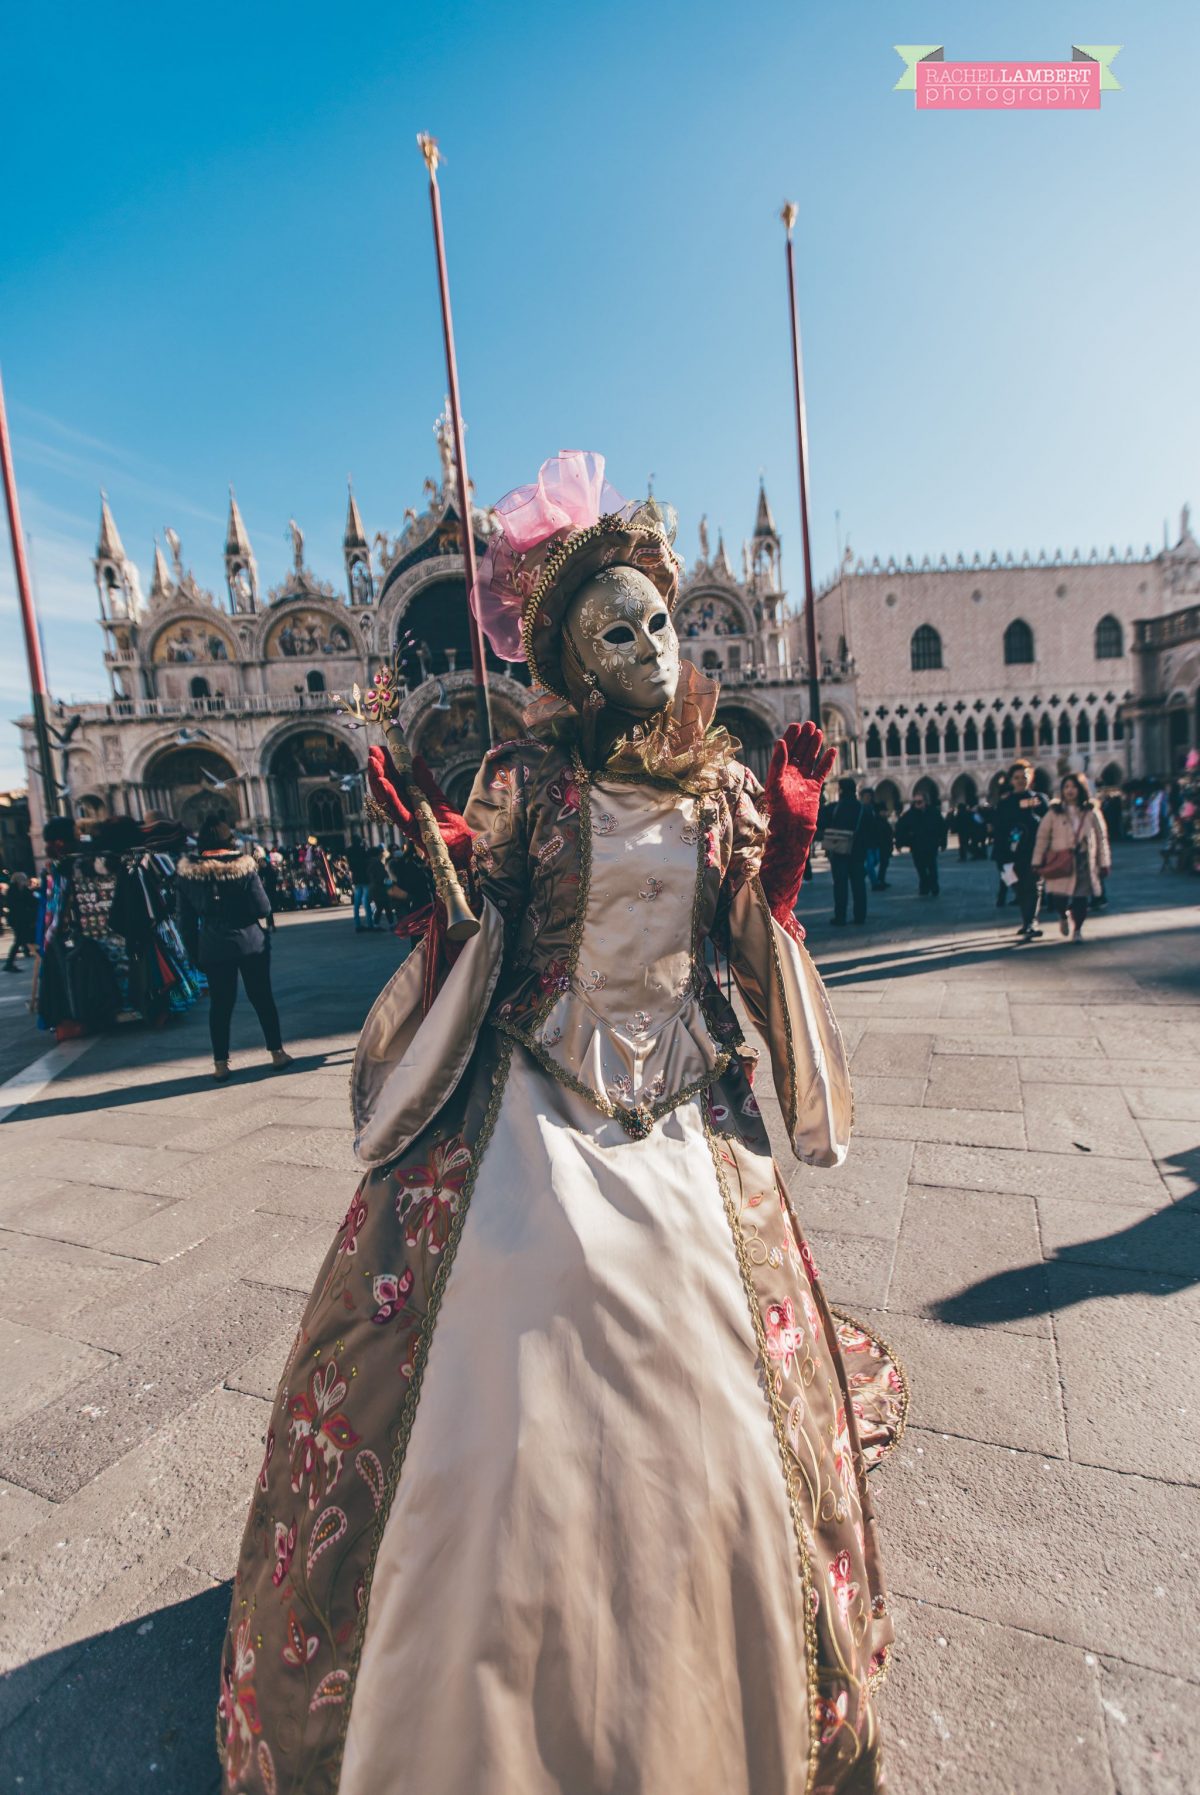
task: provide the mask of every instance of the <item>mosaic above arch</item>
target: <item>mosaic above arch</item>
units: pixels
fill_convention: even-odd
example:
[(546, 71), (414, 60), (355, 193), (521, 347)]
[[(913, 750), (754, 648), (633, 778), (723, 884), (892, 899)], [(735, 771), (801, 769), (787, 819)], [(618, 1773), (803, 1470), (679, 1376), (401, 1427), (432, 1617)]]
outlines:
[(264, 652), (267, 659), (292, 658), (309, 659), (328, 656), (348, 655), (356, 650), (348, 624), (331, 619), (324, 611), (313, 609), (290, 609), (272, 623), (265, 640)]
[(198, 662), (219, 662), (231, 660), (237, 652), (233, 643), (226, 635), (207, 620), (182, 619), (165, 627), (154, 640), (152, 658), (155, 665), (188, 665)]

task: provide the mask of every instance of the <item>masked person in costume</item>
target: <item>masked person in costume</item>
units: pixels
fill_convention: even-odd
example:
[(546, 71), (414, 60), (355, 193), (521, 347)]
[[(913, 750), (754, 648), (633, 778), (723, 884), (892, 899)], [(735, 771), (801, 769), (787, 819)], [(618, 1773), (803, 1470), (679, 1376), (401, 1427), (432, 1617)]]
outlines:
[[(836, 1167), (848, 1149), (852, 1094), (841, 1036), (793, 915), (831, 753), (812, 724), (787, 729), (761, 789), (713, 719), (718, 689), (680, 658), (671, 616), (679, 572), (663, 507), (625, 502), (604, 482), (602, 457), (570, 452), (504, 500), (472, 600), (495, 651), (527, 662), (539, 689), (524, 738), (487, 753), (463, 816), (423, 776), (426, 795), (480, 923), (429, 1002), (432, 932), (387, 985), (364, 1024), (351, 1082), (362, 1181), (318, 1275), (276, 1398), (234, 1587), (218, 1731), (228, 1790), (362, 1795), (856, 1795), (885, 1786), (873, 1694), (893, 1639), (865, 1473), (899, 1438), (907, 1400), (903, 1375), (882, 1342), (829, 1308), (771, 1149), (751, 1083), (754, 1056), (704, 959), (706, 941), (721, 949), (766, 1045), (791, 1147), (805, 1163)], [(374, 797), (414, 837), (413, 813), (380, 748), (371, 752)]]

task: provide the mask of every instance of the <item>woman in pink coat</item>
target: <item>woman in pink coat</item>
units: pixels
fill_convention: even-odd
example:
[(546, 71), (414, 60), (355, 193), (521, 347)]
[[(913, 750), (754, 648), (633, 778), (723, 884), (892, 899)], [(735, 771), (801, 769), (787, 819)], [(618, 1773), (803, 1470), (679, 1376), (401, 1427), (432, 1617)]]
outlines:
[(1031, 870), (1044, 879), (1047, 910), (1058, 913), (1060, 932), (1067, 937), (1073, 921), (1073, 942), (1079, 942), (1090, 904), (1103, 895), (1103, 880), (1111, 872), (1112, 858), (1106, 826), (1083, 774), (1068, 774), (1061, 782), (1059, 798), (1052, 802), (1038, 829)]

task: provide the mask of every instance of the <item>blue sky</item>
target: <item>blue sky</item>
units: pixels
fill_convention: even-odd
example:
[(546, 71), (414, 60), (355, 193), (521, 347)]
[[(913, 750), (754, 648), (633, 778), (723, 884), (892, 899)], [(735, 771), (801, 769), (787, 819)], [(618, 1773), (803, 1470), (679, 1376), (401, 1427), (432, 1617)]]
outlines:
[[(150, 9), (116, 3), (9, 11), (0, 79), (4, 188), (0, 203), (0, 354), (53, 690), (67, 698), (105, 692), (91, 568), (101, 483), (147, 587), (154, 534), (173, 524), (199, 579), (219, 592), (227, 483), (234, 481), (266, 585), (286, 569), (288, 516), (300, 520), (316, 572), (338, 580), (347, 472), (352, 472), (368, 530), (396, 530), (437, 460), (431, 429), (445, 388), (419, 128), (438, 135), (471, 470), (480, 498), (495, 499), (562, 445), (603, 449), (616, 485), (637, 492), (648, 477), (678, 507), (688, 555), (703, 511), (738, 552), (764, 471), (794, 596), (801, 583), (780, 202), (796, 198), (816, 572), (833, 570), (840, 536), (864, 556), (1154, 544), (1200, 490), (1195, 322), (1200, 263), (1194, 219), (1200, 31), (1194, 7), (1033, 4), (940, 6), (668, 3), (359, 5), (343, 16), (308, 1)], [(1021, 56), (1064, 61), (1079, 36), (1124, 45), (1098, 116), (924, 115), (898, 93), (895, 42), (944, 42), (948, 59)], [(6, 544), (0, 559), (0, 786), (21, 777), (10, 718), (25, 706), (25, 675)]]

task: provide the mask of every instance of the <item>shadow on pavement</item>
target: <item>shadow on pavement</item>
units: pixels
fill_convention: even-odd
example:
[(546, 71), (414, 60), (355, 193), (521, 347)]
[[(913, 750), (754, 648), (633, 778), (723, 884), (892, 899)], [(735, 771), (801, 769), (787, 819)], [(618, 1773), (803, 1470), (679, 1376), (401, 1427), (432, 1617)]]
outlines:
[(0, 1678), (0, 1711), (16, 1715), (0, 1734), (3, 1789), (41, 1795), (136, 1795), (152, 1789), (158, 1795), (215, 1795), (221, 1780), (215, 1745), (215, 1721), (221, 1646), (229, 1611), (231, 1585), (226, 1584), (34, 1661)]
[(1200, 1281), (1200, 1147), (1175, 1155), (1163, 1165), (1186, 1174), (1194, 1187), (1188, 1194), (1115, 1233), (1058, 1247), (1049, 1261), (1015, 1267), (985, 1279), (930, 1307), (935, 1320), (962, 1326), (993, 1325), (1062, 1310), (1094, 1298), (1129, 1294), (1168, 1295)]
[[(192, 1074), (174, 1079), (164, 1079), (145, 1084), (121, 1086), (84, 1095), (72, 1094), (22, 1104), (13, 1112), (11, 1120), (23, 1122), (110, 1108), (130, 1109), (140, 1103), (213, 1091), (218, 1088), (232, 1089), (249, 1084), (273, 1080), (285, 1094), (288, 1074), (265, 1063), (235, 1069), (226, 1087), (216, 1087), (210, 1072)], [(329, 1065), (350, 1064), (353, 1055), (347, 1049), (328, 1054), (297, 1055), (292, 1062), (294, 1071), (314, 1070)]]

